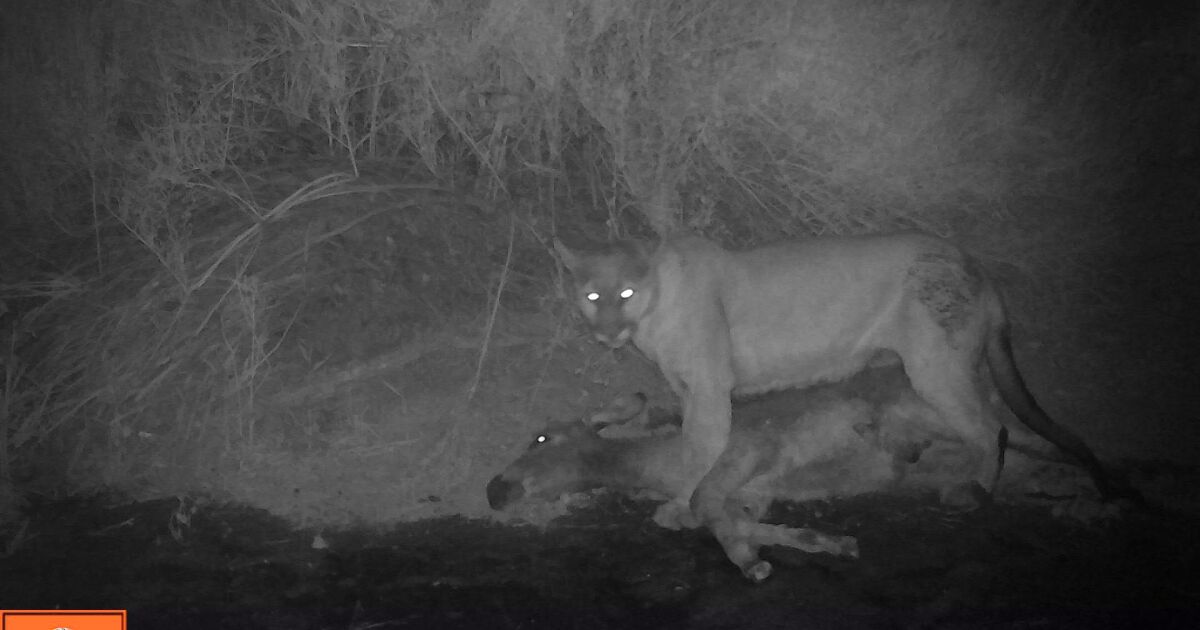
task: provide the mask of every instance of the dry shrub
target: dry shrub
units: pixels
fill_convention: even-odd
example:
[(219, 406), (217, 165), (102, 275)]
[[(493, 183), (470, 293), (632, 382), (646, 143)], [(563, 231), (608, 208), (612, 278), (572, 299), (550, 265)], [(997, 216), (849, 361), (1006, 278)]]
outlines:
[(659, 231), (684, 223), (694, 229), (727, 231), (734, 240), (756, 240), (778, 234), (842, 233), (914, 226), (945, 233), (954, 220), (994, 222), (1020, 210), (1024, 199), (1052, 192), (1055, 197), (1090, 201), (1106, 191), (1083, 188), (1092, 181), (1079, 178), (1085, 165), (1104, 168), (1109, 186), (1119, 186), (1129, 169), (1105, 128), (1123, 112), (1103, 110), (1115, 94), (1103, 81), (1113, 60), (1084, 31), (1076, 5), (1033, 3), (875, 2), (746, 3), (629, 3), (603, 13), (607, 24), (582, 50), (573, 79), (583, 104), (609, 135), (617, 170)]

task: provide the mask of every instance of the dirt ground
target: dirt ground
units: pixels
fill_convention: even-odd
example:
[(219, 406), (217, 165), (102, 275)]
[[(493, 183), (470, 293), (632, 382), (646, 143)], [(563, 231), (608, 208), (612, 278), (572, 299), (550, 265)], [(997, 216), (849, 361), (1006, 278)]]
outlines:
[(131, 627), (216, 628), (1069, 628), (1193, 628), (1200, 624), (1200, 540), (1195, 517), (1140, 512), (1087, 525), (1054, 516), (1045, 505), (999, 505), (969, 514), (948, 512), (931, 500), (880, 496), (777, 507), (768, 520), (814, 526), (859, 537), (862, 553), (858, 561), (770, 548), (765, 554), (778, 568), (764, 584), (752, 585), (725, 559), (719, 546), (702, 532), (660, 530), (648, 520), (654, 505), (603, 493), (548, 527), (512, 526), (456, 517), (403, 524), (385, 531), (360, 528), (320, 532), (292, 528), (261, 509), (168, 500), (113, 505), (100, 498), (33, 505), (27, 522), (0, 563), (0, 608), (129, 608)]

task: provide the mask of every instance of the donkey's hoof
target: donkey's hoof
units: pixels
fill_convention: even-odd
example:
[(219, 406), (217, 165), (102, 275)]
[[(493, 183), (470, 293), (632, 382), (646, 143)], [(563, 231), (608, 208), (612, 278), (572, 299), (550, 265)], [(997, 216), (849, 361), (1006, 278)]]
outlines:
[(772, 566), (768, 561), (760, 560), (743, 569), (744, 575), (754, 583), (760, 583), (769, 577), (773, 571)]

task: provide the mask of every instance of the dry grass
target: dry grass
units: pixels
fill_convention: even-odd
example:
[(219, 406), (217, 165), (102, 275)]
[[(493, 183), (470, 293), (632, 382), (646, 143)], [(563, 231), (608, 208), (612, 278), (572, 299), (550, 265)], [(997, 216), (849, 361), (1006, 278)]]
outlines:
[(0, 51), (3, 169), (0, 173), (0, 316), (4, 382), (0, 403), (0, 478), (50, 491), (107, 485), (135, 493), (209, 492), (251, 501), (307, 521), (376, 520), (478, 508), (480, 483), (546, 414), (567, 415), (603, 401), (603, 390), (646, 383), (649, 366), (635, 360), (582, 354), (545, 245), (559, 231), (598, 237), (690, 229), (736, 245), (801, 235), (919, 227), (968, 242), (1024, 301), (1106, 305), (1104, 258), (1118, 239), (1110, 199), (1127, 184), (1139, 152), (1157, 138), (1127, 121), (1183, 111), (1125, 88), (1126, 43), (1093, 3), (983, 2), (679, 2), (499, 0), (490, 3), (270, 0), (169, 3), (17, 0)]

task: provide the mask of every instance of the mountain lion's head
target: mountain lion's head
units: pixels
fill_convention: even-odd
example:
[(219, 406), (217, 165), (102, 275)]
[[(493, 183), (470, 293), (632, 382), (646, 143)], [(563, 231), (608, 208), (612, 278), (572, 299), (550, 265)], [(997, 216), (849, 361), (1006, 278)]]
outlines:
[(579, 308), (588, 322), (597, 340), (612, 348), (621, 347), (634, 335), (639, 321), (649, 309), (656, 289), (650, 263), (651, 253), (644, 243), (630, 240), (616, 241), (606, 245), (601, 250), (584, 252), (571, 250), (556, 239), (554, 245), (563, 262), (573, 275)]

